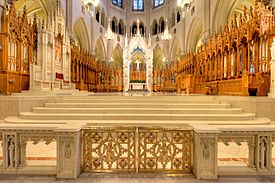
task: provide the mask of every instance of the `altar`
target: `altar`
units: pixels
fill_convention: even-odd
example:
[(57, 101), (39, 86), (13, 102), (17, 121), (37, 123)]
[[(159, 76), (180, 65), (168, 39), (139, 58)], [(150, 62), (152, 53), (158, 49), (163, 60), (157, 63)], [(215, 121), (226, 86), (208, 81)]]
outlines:
[(140, 22), (141, 21), (137, 20), (137, 33), (130, 36), (129, 40), (127, 34), (125, 37), (125, 47), (123, 51), (123, 84), (124, 88), (123, 91), (126, 92), (133, 90), (152, 91), (153, 79), (153, 51), (151, 48), (151, 35), (148, 36), (148, 40), (143, 36), (141, 35), (140, 30)]
[(147, 90), (146, 83), (130, 83), (130, 88), (129, 86), (130, 90), (144, 90), (142, 91)]

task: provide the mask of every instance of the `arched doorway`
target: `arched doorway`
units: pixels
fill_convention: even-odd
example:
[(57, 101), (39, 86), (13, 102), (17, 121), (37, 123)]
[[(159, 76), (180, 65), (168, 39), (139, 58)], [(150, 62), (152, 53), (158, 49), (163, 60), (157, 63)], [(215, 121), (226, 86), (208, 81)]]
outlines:
[[(144, 52), (140, 48), (136, 48), (133, 52), (131, 56), (130, 71), (130, 83), (133, 84), (142, 84), (147, 82), (146, 75), (146, 62)], [(141, 89), (140, 87), (139, 89), (145, 90), (146, 89), (142, 87), (145, 86), (146, 85), (142, 85)], [(131, 85), (132, 87), (134, 86), (132, 85)], [(132, 88), (131, 88), (132, 90), (134, 89)]]

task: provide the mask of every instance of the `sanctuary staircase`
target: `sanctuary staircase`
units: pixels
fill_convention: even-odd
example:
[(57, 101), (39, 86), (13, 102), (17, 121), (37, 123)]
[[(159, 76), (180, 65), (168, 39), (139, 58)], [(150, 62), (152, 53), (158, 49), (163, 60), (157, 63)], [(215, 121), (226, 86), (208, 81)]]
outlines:
[(109, 125), (159, 125), (169, 127), (169, 125), (194, 124), (223, 124), (227, 125), (234, 124), (234, 125), (238, 124), (242, 125), (247, 124), (265, 124), (270, 123), (270, 120), (266, 118), (256, 118), (255, 114), (242, 112), (244, 111), (240, 108), (232, 108), (229, 104), (221, 103), (219, 99), (213, 96), (56, 96), (54, 100), (52, 99), (42, 107), (35, 107), (32, 112), (22, 112), (18, 117), (9, 117), (5, 119), (5, 123), (37, 123), (52, 124), (57, 123), (61, 124), (72, 123), (78, 123), (80, 122), (92, 125), (100, 125), (104, 126)]
[[(10, 143), (9, 138), (15, 139), (16, 144), (20, 144), (19, 148), (15, 148), (15, 152), (19, 168), (11, 171), (9, 167), (4, 169), (7, 173), (20, 174), (33, 174), (34, 170), (39, 174), (56, 174), (58, 178), (77, 178), (80, 172), (95, 172), (178, 173), (193, 173), (199, 179), (217, 179), (217, 175), (237, 175), (241, 174), (250, 175), (258, 175), (264, 171), (270, 175), (272, 166), (255, 169), (257, 165), (265, 160), (271, 163), (272, 143), (269, 139), (275, 139), (275, 126), (266, 118), (257, 118), (255, 114), (245, 112), (240, 108), (235, 108), (224, 102), (217, 96), (93, 96), (84, 96), (50, 95), (43, 107), (34, 107), (31, 112), (23, 112), (18, 116), (6, 118), (0, 126), (0, 133), (3, 138), (3, 152), (9, 152)], [(51, 158), (56, 158), (56, 166), (31, 166), (26, 162), (27, 156), (25, 151), (37, 151), (28, 144), (34, 145), (39, 142), (48, 143), (56, 142), (56, 146), (51, 149)], [(220, 159), (220, 155), (224, 155), (223, 159), (232, 158), (226, 154), (227, 146), (231, 143), (235, 143), (239, 146), (244, 144), (243, 148), (248, 148), (248, 158), (242, 155), (239, 157), (248, 159), (248, 164), (238, 162), (243, 166), (221, 166), (217, 163)], [(9, 153), (5, 153), (3, 157), (3, 165), (9, 164)], [(262, 145), (266, 151), (266, 156), (260, 155)], [(44, 150), (49, 150), (47, 146)], [(56, 153), (52, 152), (56, 149)]]

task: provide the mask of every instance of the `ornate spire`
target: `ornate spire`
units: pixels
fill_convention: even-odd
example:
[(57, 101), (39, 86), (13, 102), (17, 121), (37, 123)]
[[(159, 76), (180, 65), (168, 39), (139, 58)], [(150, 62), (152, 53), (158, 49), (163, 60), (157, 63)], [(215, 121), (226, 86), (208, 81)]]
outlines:
[(140, 21), (141, 20), (137, 19), (137, 36), (140, 37), (141, 36), (140, 29)]

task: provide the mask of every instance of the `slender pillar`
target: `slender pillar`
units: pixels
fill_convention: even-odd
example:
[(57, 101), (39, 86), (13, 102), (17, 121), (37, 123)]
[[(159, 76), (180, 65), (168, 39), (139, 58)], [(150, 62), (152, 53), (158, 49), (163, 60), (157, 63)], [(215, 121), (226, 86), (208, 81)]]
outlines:
[(272, 98), (275, 98), (275, 38), (273, 38), (273, 41), (271, 49), (271, 61), (270, 66), (271, 72), (270, 76), (271, 80), (270, 87), (270, 95), (268, 95)]

